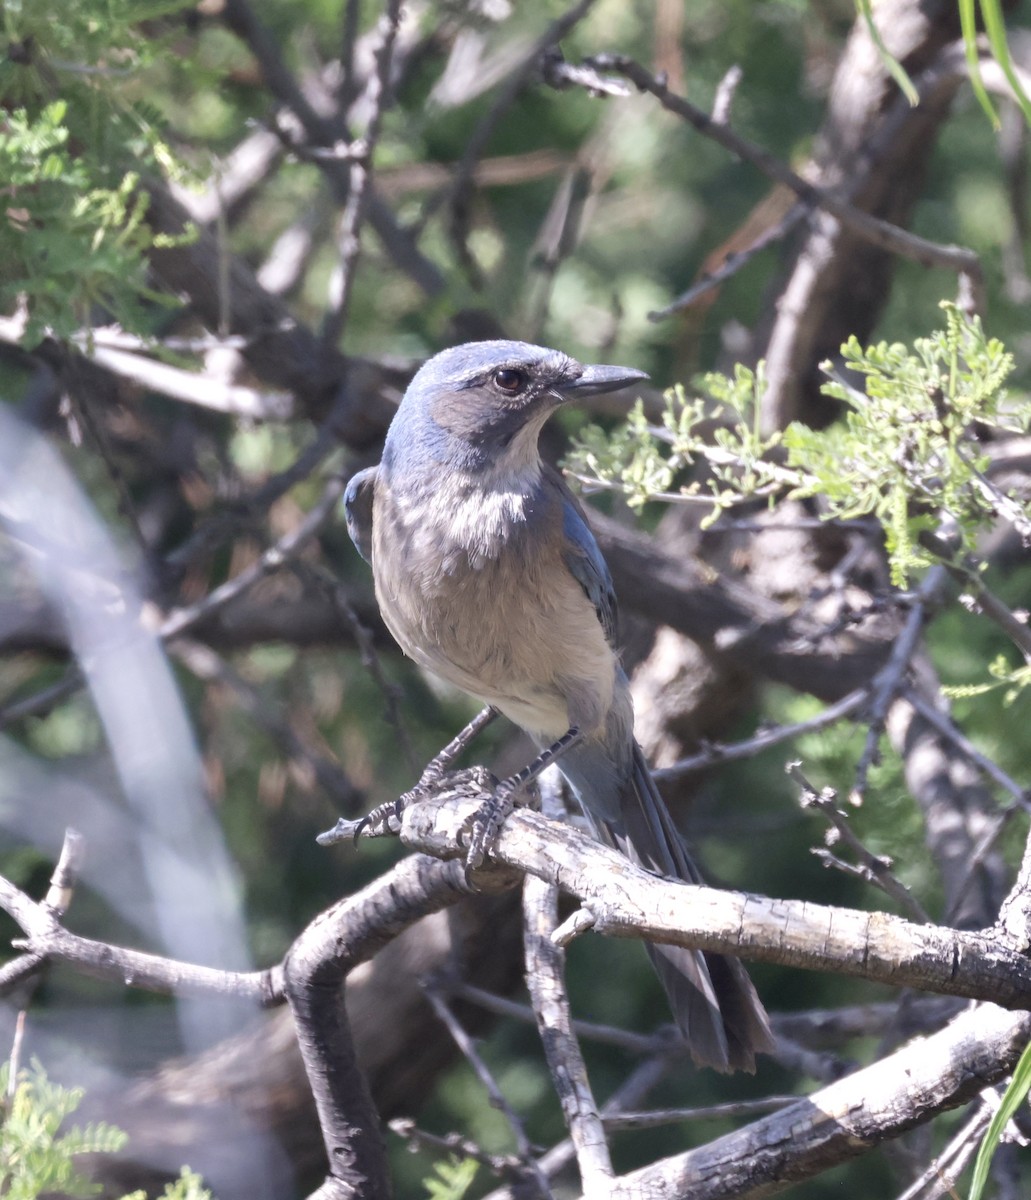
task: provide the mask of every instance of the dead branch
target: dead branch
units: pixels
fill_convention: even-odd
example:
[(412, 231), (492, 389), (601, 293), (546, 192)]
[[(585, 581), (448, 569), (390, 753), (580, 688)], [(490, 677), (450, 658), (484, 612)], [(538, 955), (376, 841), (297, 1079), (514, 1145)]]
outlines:
[(989, 1004), (974, 1006), (934, 1036), (914, 1041), (903, 1049), (758, 1122), (694, 1150), (631, 1173), (620, 1180), (615, 1195), (628, 1199), (643, 1195), (690, 1195), (693, 1200), (715, 1200), (732, 1197), (742, 1200), (770, 1195), (864, 1151), (968, 1100), (1012, 1070), (1031, 1033), (1031, 1016), (1006, 1012)]
[[(991, 1001), (1016, 1008), (1031, 1004), (1031, 962), (1003, 941), (1000, 932), (966, 933), (940, 926), (915, 924), (894, 916), (731, 892), (674, 882), (648, 874), (578, 831), (520, 808), (508, 818), (493, 849), (492, 859), (555, 884), (581, 901), (586, 927), (611, 936), (640, 938), (801, 968), (823, 970), (897, 986)], [(487, 797), (468, 783), (459, 795), (447, 792), (410, 806), (404, 813), (400, 834), (405, 843), (426, 853), (449, 856), (460, 853), (467, 821)]]

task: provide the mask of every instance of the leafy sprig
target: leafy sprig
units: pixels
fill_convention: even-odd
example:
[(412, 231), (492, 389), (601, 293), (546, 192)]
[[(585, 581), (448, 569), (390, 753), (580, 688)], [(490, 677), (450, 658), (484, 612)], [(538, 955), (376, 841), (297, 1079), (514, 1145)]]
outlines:
[[(1018, 431), (1028, 426), (1031, 409), (1026, 397), (1010, 397), (1005, 386), (1014, 362), (998, 340), (987, 337), (978, 318), (967, 319), (953, 305), (945, 305), (945, 327), (910, 346), (884, 342), (865, 348), (854, 337), (842, 347), (842, 367), (823, 366), (830, 378), (822, 390), (845, 404), (844, 419), (824, 431), (793, 422), (782, 434), (762, 435), (757, 419), (764, 385), (762, 371), (738, 367), (732, 378), (709, 374), (699, 382), (703, 398), (689, 399), (680, 387), (668, 392), (661, 425), (649, 424), (639, 403), (624, 426), (610, 436), (593, 426), (586, 430), (567, 461), (568, 472), (587, 486), (620, 491), (634, 508), (655, 500), (706, 504), (709, 524), (737, 506), (761, 498), (819, 498), (822, 516), (844, 520), (873, 516), (883, 524), (893, 581), (904, 587), (913, 573), (935, 561), (935, 548), (925, 535), (947, 524), (956, 556), (970, 552), (981, 531), (999, 517), (1010, 521), (1026, 536), (1031, 534), (1031, 510), (1022, 498), (1005, 494), (989, 481), (981, 439), (989, 430)], [(688, 475), (699, 462), (707, 468), (702, 480)]]
[(140, 22), (182, 7), (182, 0), (84, 0), (74, 5), (42, 0), (37, 3), (6, 4), (0, 13), (0, 315), (23, 314), (22, 342), (30, 346), (48, 332), (64, 338), (84, 324), (92, 308), (99, 307), (134, 332), (148, 333), (143, 300), (155, 298), (145, 287), (145, 255), (168, 240), (153, 235), (145, 223), (146, 198), (138, 186), (141, 170), (183, 176), (153, 107), (133, 95), (134, 82), (153, 60), (161, 39), (141, 35)]
[[(75, 1162), (76, 1156), (90, 1154), (114, 1154), (123, 1149), (128, 1139), (124, 1131), (103, 1122), (65, 1128), (66, 1119), (78, 1108), (84, 1094), (81, 1089), (64, 1087), (49, 1080), (42, 1066), (35, 1061), (30, 1069), (19, 1073), (13, 1088), (9, 1087), (10, 1065), (0, 1066), (0, 1093), (8, 1098), (0, 1107), (0, 1193), (9, 1200), (35, 1200), (37, 1196), (54, 1193), (72, 1197), (90, 1197), (103, 1189), (82, 1173)], [(197, 1174), (184, 1167), (178, 1180), (167, 1186), (161, 1200), (212, 1200)], [(124, 1196), (122, 1200), (146, 1200), (143, 1191)]]

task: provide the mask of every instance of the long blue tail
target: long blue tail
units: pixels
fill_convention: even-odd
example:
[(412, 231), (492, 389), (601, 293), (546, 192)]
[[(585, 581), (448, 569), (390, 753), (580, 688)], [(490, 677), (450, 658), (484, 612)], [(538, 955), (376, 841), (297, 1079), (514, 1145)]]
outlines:
[[(645, 943), (647, 951), (665, 989), (679, 1027), (696, 1062), (721, 1071), (742, 1070), (754, 1072), (756, 1052), (769, 1052), (774, 1044), (767, 1014), (743, 965), (735, 958), (663, 944)], [(576, 791), (599, 839), (619, 850), (632, 861), (653, 872), (695, 884), (703, 882), (659, 794), (641, 750), (635, 740), (629, 772), (601, 763), (598, 743), (575, 746), (558, 763)]]

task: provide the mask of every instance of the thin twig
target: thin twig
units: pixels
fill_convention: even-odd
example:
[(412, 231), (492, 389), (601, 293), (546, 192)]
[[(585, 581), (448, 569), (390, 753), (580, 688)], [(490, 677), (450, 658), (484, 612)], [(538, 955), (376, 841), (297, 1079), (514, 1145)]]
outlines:
[(920, 538), (921, 545), (939, 558), (945, 568), (954, 579), (969, 590), (976, 606), (985, 616), (998, 626), (1021, 652), (1027, 662), (1031, 665), (1031, 628), (988, 588), (979, 569), (979, 563), (970, 555), (960, 561), (950, 554), (950, 548), (934, 535), (926, 535)]
[(778, 222), (766, 229), (744, 249), (728, 254), (716, 269), (701, 276), (684, 292), (664, 307), (647, 312), (647, 319), (652, 322), (658, 322), (694, 304), (699, 298), (722, 284), (750, 263), (756, 256), (769, 247), (785, 239), (791, 231), (811, 210), (807, 205), (800, 203), (794, 205)]
[[(524, 943), (527, 984), (547, 1064), (576, 1153), (584, 1193), (600, 1199), (608, 1195), (614, 1172), (603, 1127), (588, 1078), (586, 1066), (572, 1025), (570, 1006), (565, 984), (565, 953), (551, 938), (558, 924), (558, 887), (528, 875), (523, 890)], [(541, 782), (542, 811), (550, 817), (560, 817), (564, 811), (561, 799), (561, 782), (556, 768), (550, 768)]]
[(329, 304), (323, 320), (321, 336), (325, 344), (336, 345), (345, 329), (361, 245), (360, 233), (367, 209), (374, 153), (379, 137), (383, 114), (390, 97), (390, 78), (392, 53), (401, 17), (401, 0), (388, 0), (381, 22), (381, 40), (374, 53), (375, 67), (366, 89), (371, 111), (362, 142), (361, 153), (354, 156), (350, 164), (350, 187), (341, 220), (338, 242), (339, 260), (331, 276)]
[(958, 878), (953, 887), (953, 894), (946, 919), (953, 920), (971, 886), (1003, 832), (1012, 819), (1022, 809), (1015, 803), (1011, 803), (998, 813), (983, 832), (964, 863), (962, 874)]
[(717, 122), (708, 114), (668, 88), (664, 82), (631, 58), (617, 54), (595, 55), (587, 61), (596, 68), (620, 72), (640, 89), (653, 95), (664, 108), (685, 120), (697, 130), (743, 161), (748, 162), (770, 178), (787, 186), (807, 205), (828, 212), (861, 237), (885, 250), (926, 266), (942, 267), (957, 273), (977, 296), (982, 290), (983, 274), (979, 257), (966, 247), (932, 242), (854, 207), (833, 191), (823, 189), (807, 181), (773, 155), (739, 135), (726, 124)]
[(959, 456), (971, 472), (974, 485), (996, 516), (1009, 522), (1018, 533), (1025, 548), (1031, 545), (1031, 521), (1025, 508), (1022, 504), (1004, 492), (980, 471), (961, 446), (956, 449)]
[(95, 413), (90, 391), (83, 378), (82, 361), (76, 354), (67, 352), (61, 356), (65, 359), (65, 377), (74, 384), (72, 397), (76, 403), (83, 426), (111, 480), (118, 503), (118, 511), (129, 526), (138, 551), (145, 556), (149, 554), (150, 548), (140, 524), (138, 512), (124, 473), (114, 456), (107, 432)]
[[(354, 141), (343, 120), (321, 116), (306, 98), (297, 81), (288, 69), (275, 40), (246, 0), (226, 0), (223, 12), (226, 23), (247, 45), (257, 60), (270, 90), (297, 118), (311, 147), (331, 150), (341, 142), (348, 144)], [(447, 285), (441, 272), (418, 248), (413, 239), (374, 190), (369, 189), (368, 216), (384, 247), (395, 263), (428, 295), (439, 295)], [(338, 201), (345, 202), (351, 184), (349, 165), (332, 155), (324, 155), (314, 159), (330, 185)]]
[(172, 643), (171, 651), (197, 678), (209, 683), (217, 683), (229, 688), (256, 725), (279, 743), (289, 758), (307, 768), (312, 778), (326, 793), (337, 807), (346, 812), (360, 812), (365, 797), (337, 762), (318, 752), (300, 737), (289, 720), (270, 706), (257, 689), (236, 672), (209, 646), (180, 636)]
[(514, 1137), (518, 1155), (524, 1166), (524, 1170), (536, 1183), (542, 1197), (551, 1197), (551, 1191), (546, 1179), (535, 1162), (533, 1147), (526, 1133), (524, 1123), (508, 1102), (471, 1038), (454, 1015), (444, 999), (442, 991), (428, 980), (423, 987), (428, 1000), (489, 1096), (491, 1105), (503, 1115)]
[[(575, 1018), (570, 1025), (577, 1038), (617, 1047), (637, 1057), (646, 1057), (666, 1053), (681, 1060), (689, 1061), (689, 1053), (684, 1039), (668, 1024), (652, 1034), (641, 1034), (611, 1026)], [(530, 1024), (535, 1022), (535, 1014), (530, 1006), (483, 990), (463, 981), (447, 981), (448, 991), (457, 998), (475, 1004), (496, 1015)]]
[[(992, 1117), (991, 1111), (981, 1100), (973, 1105), (973, 1114), (921, 1174), (898, 1196), (896, 1200), (916, 1200), (933, 1184), (944, 1184), (945, 1191), (953, 1189), (964, 1166), (976, 1149)], [(938, 1196), (943, 1193), (939, 1188), (933, 1195)]]
[(328, 570), (318, 564), (291, 559), (287, 565), (304, 582), (313, 583), (323, 594), (354, 638), (362, 664), (378, 687), (384, 699), (386, 720), (396, 733), (402, 754), (413, 772), (419, 769), (420, 761), (402, 714), (401, 701), (403, 694), (402, 688), (387, 675), (377, 651), (373, 634), (357, 613), (340, 581)]
[[(216, 613), (274, 570), (292, 563), (295, 555), (332, 515), (346, 482), (346, 476), (336, 474), (329, 481), (320, 499), (302, 522), (271, 547), (250, 567), (192, 605), (170, 612), (160, 626), (157, 634), (164, 642), (173, 639)], [(0, 708), (0, 731), (26, 719), (49, 711), (76, 692), (85, 681), (77, 665), (72, 665), (60, 680), (23, 699)], [(248, 506), (269, 505), (297, 482), (306, 477), (335, 446), (328, 424), (292, 465), (279, 475), (269, 480), (248, 502)], [(201, 546), (208, 548), (222, 538), (222, 529), (215, 532), (210, 524), (196, 532), (187, 542), (169, 557), (169, 565), (181, 565), (191, 560)], [(354, 631), (366, 666), (375, 661), (375, 652), (366, 630), (365, 645), (359, 631), (364, 628), (352, 611), (347, 623)], [(373, 671), (374, 676), (381, 684), (391, 705), (391, 690), (381, 671)], [(343, 613), (347, 607), (342, 600), (337, 609)]]
[(451, 210), (450, 232), (453, 241), (467, 267), (472, 266), (466, 246), (467, 200), (476, 164), (483, 154), (497, 124), (514, 102), (547, 51), (554, 46), (585, 16), (596, 0), (579, 0), (553, 23), (533, 44), (508, 76), (491, 105), (468, 138), (461, 158), (457, 164), (448, 191), (441, 201)]
[(993, 760), (982, 754), (958, 727), (948, 714), (938, 709), (915, 688), (907, 686), (901, 694), (902, 699), (909, 703), (936, 731), (948, 740), (986, 776), (1000, 787), (1012, 795), (1017, 804), (1026, 811), (1031, 811), (1031, 796), (1028, 789), (1021, 786)]
[(511, 1178), (516, 1184), (524, 1179), (526, 1173), (525, 1164), (513, 1155), (489, 1154), (468, 1137), (455, 1133), (440, 1135), (421, 1129), (411, 1118), (397, 1118), (388, 1122), (388, 1126), (393, 1132), (407, 1141), (412, 1149), (427, 1148), (438, 1154), (442, 1151), (476, 1161), (501, 1178)]
[(895, 640), (889, 659), (874, 678), (871, 689), (871, 699), (867, 715), (867, 732), (863, 751), (856, 766), (852, 793), (856, 804), (861, 801), (866, 792), (869, 770), (879, 757), (879, 740), (884, 729), (888, 711), (903, 685), (904, 679), (924, 625), (927, 609), (935, 604), (943, 589), (946, 576), (943, 568), (931, 568), (910, 602), (910, 608), (902, 631)]
[(922, 923), (931, 923), (930, 917), (909, 890), (892, 872), (890, 859), (870, 852), (856, 835), (846, 815), (837, 805), (837, 794), (830, 787), (818, 792), (801, 771), (800, 762), (789, 763), (786, 771), (802, 790), (801, 802), (803, 807), (817, 809), (830, 823), (833, 833), (828, 835), (828, 844), (841, 839), (859, 861), (857, 865), (845, 863), (825, 851), (817, 853), (826, 863), (856, 875), (879, 888), (894, 899), (913, 920)]
[(83, 684), (84, 678), (78, 666), (72, 665), (59, 680), (19, 701), (13, 702), (0, 709), (0, 732), (28, 718), (48, 712), (58, 704), (75, 694)]
[(813, 717), (793, 724), (776, 726), (761, 730), (750, 738), (735, 744), (706, 743), (702, 750), (667, 767), (653, 770), (652, 774), (659, 784), (676, 782), (693, 773), (726, 762), (750, 758), (774, 746), (806, 734), (835, 724), (858, 711), (866, 704), (870, 693), (868, 688), (858, 688)]
[[(662, 1054), (640, 1063), (609, 1098), (602, 1109), (602, 1117), (617, 1113), (624, 1109), (639, 1105), (669, 1072), (674, 1064)], [(564, 1169), (574, 1157), (575, 1150), (571, 1139), (566, 1138), (547, 1151), (538, 1161), (541, 1169), (550, 1180)], [(516, 1200), (515, 1193), (507, 1188), (490, 1193), (484, 1200)]]
[(346, 486), (347, 480), (343, 473), (335, 473), (328, 481), (320, 498), (297, 526), (268, 549), (250, 566), (193, 604), (173, 611), (162, 621), (158, 635), (165, 641), (170, 641), (180, 636), (227, 605), (273, 571), (278, 569), (295, 556), (333, 514)]

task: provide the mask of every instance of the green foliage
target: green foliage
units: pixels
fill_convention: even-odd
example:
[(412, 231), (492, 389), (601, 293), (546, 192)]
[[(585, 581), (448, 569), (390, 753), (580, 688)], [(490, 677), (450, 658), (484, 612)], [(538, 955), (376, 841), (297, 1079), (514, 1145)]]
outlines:
[(978, 1152), (972, 1178), (969, 1200), (979, 1200), (983, 1194), (992, 1160), (1004, 1129), (1024, 1102), (1031, 1088), (1031, 1044), (1023, 1052), (1000, 1104), (993, 1116)]
[(472, 1184), (478, 1171), (478, 1165), (475, 1160), (468, 1158), (460, 1159), (452, 1155), (447, 1161), (440, 1161), (434, 1164), (434, 1174), (426, 1178), (425, 1183), (428, 1197), (432, 1200), (462, 1200)]
[(998, 654), (988, 665), (989, 681), (968, 684), (948, 685), (943, 688), (944, 694), (954, 699), (969, 699), (982, 696), (995, 691), (1002, 691), (1003, 704), (1008, 707), (1016, 701), (1027, 687), (1031, 686), (1031, 665), (1024, 664), (1014, 669), (1005, 654)]
[[(103, 1122), (71, 1127), (60, 1133), (65, 1120), (79, 1107), (83, 1094), (82, 1089), (62, 1087), (49, 1081), (42, 1066), (35, 1061), (31, 1069), (20, 1073), (13, 1094), (8, 1094), (10, 1064), (0, 1066), (0, 1091), (8, 1097), (3, 1105), (0, 1126), (0, 1194), (12, 1200), (34, 1200), (41, 1195), (57, 1192), (69, 1197), (89, 1197), (102, 1190), (75, 1167), (74, 1158), (84, 1154), (113, 1154), (124, 1148), (128, 1137), (122, 1130)], [(162, 1200), (212, 1200), (199, 1177), (184, 1167), (179, 1179), (165, 1188)], [(138, 1190), (122, 1200), (145, 1200), (145, 1194)]]
[[(213, 1200), (210, 1191), (203, 1186), (202, 1178), (187, 1167), (183, 1167), (177, 1180), (166, 1185), (165, 1190), (161, 1194), (160, 1200)], [(122, 1200), (147, 1200), (144, 1190), (139, 1190), (125, 1196)]]
[[(1027, 121), (1031, 124), (1031, 103), (1014, 68), (1009, 50), (1002, 7), (999, 0), (980, 0), (981, 16), (993, 56), (1003, 72)], [(981, 106), (995, 130), (1000, 128), (999, 118), (985, 88), (981, 75), (975, 0), (957, 0), (971, 86)], [(885, 67), (893, 77), (911, 105), (915, 106), (920, 102), (916, 88), (902, 64), (888, 52), (876, 23), (871, 0), (855, 0), (857, 12), (864, 22)]]
[[(701, 382), (711, 401), (688, 400), (679, 388), (668, 394), (661, 427), (650, 425), (639, 405), (626, 425), (609, 438), (595, 427), (587, 430), (566, 463), (572, 475), (588, 485), (621, 491), (635, 507), (652, 498), (710, 504), (709, 523), (739, 503), (761, 497), (822, 497), (825, 516), (843, 519), (874, 516), (884, 524), (894, 583), (903, 587), (913, 571), (929, 564), (935, 555), (920, 542), (920, 535), (945, 523), (956, 532), (956, 551), (968, 551), (977, 536), (1001, 511), (1031, 523), (1027, 505), (994, 489), (987, 481), (973, 427), (1016, 430), (1028, 424), (1028, 400), (1011, 401), (1004, 387), (1014, 362), (998, 340), (986, 337), (978, 319), (968, 320), (947, 304), (945, 328), (912, 344), (882, 343), (863, 349), (854, 337), (842, 349), (845, 368), (865, 380), (861, 393), (837, 373), (822, 389), (847, 405), (844, 421), (821, 432), (795, 422), (781, 435), (762, 436), (756, 423), (763, 376), (739, 366), (733, 379), (709, 374)], [(671, 493), (677, 474), (701, 459), (710, 469), (703, 488), (696, 480)], [(786, 451), (786, 466), (775, 459)]]
[[(587, 486), (620, 492), (634, 509), (651, 500), (704, 503), (711, 508), (706, 525), (747, 497), (782, 493), (785, 485), (799, 482), (766, 457), (780, 438), (763, 438), (757, 425), (758, 399), (763, 387), (763, 374), (738, 365), (733, 379), (711, 373), (702, 378), (701, 387), (709, 399), (689, 399), (680, 385), (668, 392), (660, 428), (650, 424), (639, 401), (625, 424), (610, 435), (595, 425), (584, 428), (564, 464), (569, 473)], [(678, 475), (704, 458), (710, 470), (705, 493), (695, 481), (676, 492), (671, 491)]]
[[(999, 0), (980, 0), (981, 15), (993, 56), (1002, 70), (1027, 121), (1031, 124), (1031, 102), (1023, 88), (1013, 65), (1008, 46), (1003, 15)], [(974, 0), (959, 0), (960, 19), (972, 87), (982, 108), (996, 130), (1000, 128), (1000, 122), (982, 81), (979, 63), (979, 55), (977, 43), (978, 35)]]
[(836, 377), (822, 390), (848, 404), (845, 422), (820, 433), (795, 423), (783, 435), (790, 465), (802, 475), (794, 495), (826, 497), (828, 515), (844, 518), (873, 515), (884, 523), (894, 583), (904, 585), (912, 571), (929, 564), (934, 556), (917, 542), (920, 531), (936, 529), (945, 517), (954, 522), (964, 551), (997, 514), (1000, 497), (993, 495), (982, 474), (986, 465), (972, 431), (976, 425), (1016, 430), (1028, 421), (1026, 402), (1019, 413), (1008, 409), (1004, 385), (1014, 362), (998, 340), (986, 338), (978, 319), (966, 320), (955, 307), (946, 304), (946, 329), (915, 341), (911, 350), (900, 344), (881, 343), (863, 350), (854, 337), (842, 349), (846, 368), (865, 376), (865, 391), (859, 394), (846, 382)]
[(181, 7), (181, 3), (143, 3), (138, 0), (91, 0), (74, 6), (47, 0), (42, 3), (4, 5), (2, 38), (7, 50), (0, 62), (0, 107), (7, 110), (0, 124), (0, 177), (4, 182), (0, 212), (0, 314), (22, 308), (26, 322), (23, 341), (31, 347), (49, 330), (64, 338), (85, 324), (91, 308), (98, 306), (129, 328), (146, 331), (139, 298), (150, 295), (145, 286), (146, 253), (162, 242), (145, 226), (146, 198), (139, 186), (140, 169), (175, 170), (174, 158), (159, 129), (152, 105), (133, 99), (134, 82), (156, 54), (161, 42), (142, 37), (135, 28), (140, 21)]
[[(49, 1082), (41, 1066), (34, 1064), (32, 1070), (21, 1074), (13, 1093), (5, 1104), (0, 1135), (0, 1192), (13, 1200), (31, 1200), (43, 1193), (58, 1191), (70, 1196), (90, 1196), (101, 1190), (74, 1168), (74, 1155), (90, 1153), (113, 1153), (125, 1146), (126, 1135), (120, 1130), (102, 1123), (72, 1128), (62, 1134), (58, 1132), (63, 1122), (79, 1105), (83, 1093), (77, 1089), (67, 1089)], [(9, 1068), (6, 1064), (0, 1071), (0, 1089), (7, 1090)]]

